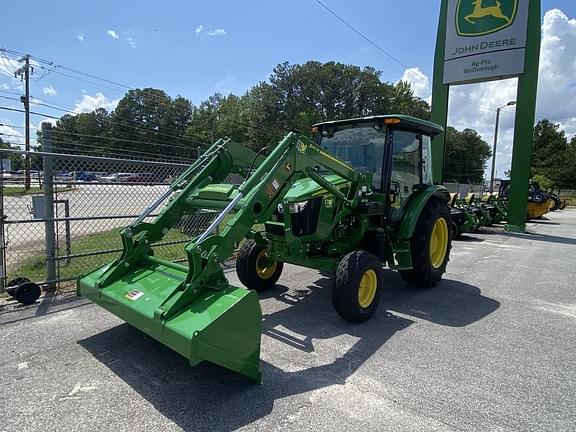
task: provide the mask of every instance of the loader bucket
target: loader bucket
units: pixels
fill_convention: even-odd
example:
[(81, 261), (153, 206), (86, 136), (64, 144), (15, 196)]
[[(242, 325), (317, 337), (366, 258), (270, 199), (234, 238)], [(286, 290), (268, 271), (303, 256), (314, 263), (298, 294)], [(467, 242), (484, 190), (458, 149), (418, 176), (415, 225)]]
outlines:
[(188, 359), (191, 365), (196, 365), (203, 361), (208, 361), (242, 374), (260, 383), (259, 359), (261, 331), (261, 309), (255, 292), (229, 285), (218, 291), (208, 289), (188, 305), (168, 320), (155, 316), (155, 312), (160, 304), (167, 298), (186, 277), (186, 272), (175, 268), (147, 262), (139, 265), (119, 279), (102, 288), (98, 288), (98, 279), (110, 265), (109, 264), (80, 278), (77, 286), (78, 294), (90, 299), (97, 304)]

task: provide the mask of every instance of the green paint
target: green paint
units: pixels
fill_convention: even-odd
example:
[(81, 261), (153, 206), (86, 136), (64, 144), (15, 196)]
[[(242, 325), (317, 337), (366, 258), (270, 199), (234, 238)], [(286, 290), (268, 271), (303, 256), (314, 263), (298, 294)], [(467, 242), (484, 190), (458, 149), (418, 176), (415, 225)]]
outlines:
[(446, 203), (450, 202), (450, 195), (445, 187), (433, 185), (435, 186), (429, 186), (424, 190), (413, 193), (410, 199), (402, 210), (400, 221), (400, 228), (396, 237), (399, 239), (406, 240), (411, 238), (413, 234), (419, 217), (422, 211), (430, 199), (434, 197)]
[[(254, 163), (256, 153), (228, 140), (218, 141), (170, 187), (175, 194), (153, 221), (136, 223), (120, 231), (123, 251), (119, 259), (80, 278), (77, 287), (78, 292), (185, 357), (194, 365), (206, 360), (260, 381), (259, 360), (261, 323), (261, 312), (256, 292), (229, 285), (220, 264), (234, 253), (235, 246), (249, 237), (270, 251), (272, 259), (326, 271), (334, 271), (344, 254), (366, 248), (368, 238), (380, 233), (382, 258), (391, 268), (411, 269), (410, 239), (421, 212), (428, 201), (434, 197), (448, 201), (446, 190), (440, 186), (414, 184), (412, 193), (400, 209), (393, 209), (389, 203), (390, 195), (370, 190), (374, 174), (339, 159), (322, 148), (322, 143), (291, 132), (276, 147), (269, 156)], [(195, 212), (208, 210), (232, 209), (232, 213), (207, 235), (199, 235), (184, 247), (188, 265), (177, 264), (154, 256), (151, 246), (161, 241), (169, 230), (178, 227), (182, 217), (193, 217)], [(387, 159), (380, 160), (385, 190), (390, 190), (391, 174), (395, 167), (392, 152), (395, 127), (433, 136), (441, 132), (442, 128), (432, 123), (406, 116), (382, 116), (317, 125), (321, 129), (345, 125), (355, 128), (366, 127), (366, 122), (374, 122), (376, 133), (381, 135)], [(246, 180), (239, 186), (222, 184), (230, 173), (239, 173)], [(255, 233), (253, 226), (265, 224), (266, 232)], [(385, 122), (389, 117), (398, 120), (388, 127)], [(255, 172), (247, 172), (255, 165)]]
[(524, 232), (527, 212), (528, 198), (528, 189), (536, 107), (541, 38), (541, 5), (540, 0), (530, 0), (530, 6), (528, 20), (528, 28), (527, 45), (525, 61), (525, 73), (519, 77), (518, 82), (514, 140), (512, 159), (510, 192), (508, 207), (508, 223), (505, 229), (510, 232)]
[[(510, 197), (507, 210), (508, 224), (505, 229), (515, 232), (524, 232), (527, 207), (529, 172), (532, 147), (536, 100), (541, 35), (540, 28), (541, 0), (525, 0), (529, 3), (524, 72), (518, 79), (517, 103), (511, 176), (513, 183), (510, 189)], [(452, 19), (456, 20), (457, 33), (461, 36), (477, 36), (495, 33), (511, 25), (516, 18), (519, 4), (517, 0), (458, 0), (456, 17), (448, 17), (449, 0), (443, 0), (441, 6), (435, 56), (432, 102), (432, 121), (447, 127), (449, 85), (443, 84), (447, 26), (452, 24)], [(442, 183), (445, 148), (445, 137), (441, 135), (437, 138), (442, 144), (433, 148), (434, 170), (434, 180)], [(481, 82), (487, 79), (478, 79), (474, 82)]]
[[(448, 11), (448, 2), (444, 0), (441, 4), (438, 31), (436, 44), (433, 81), (431, 121), (442, 126), (446, 131), (447, 125), (449, 94), (449, 85), (443, 84), (444, 78), (444, 55), (446, 44), (446, 27)], [(445, 132), (438, 135), (434, 138), (435, 144), (432, 148), (433, 170), (433, 181), (440, 184), (444, 181), (444, 176), (446, 137)]]

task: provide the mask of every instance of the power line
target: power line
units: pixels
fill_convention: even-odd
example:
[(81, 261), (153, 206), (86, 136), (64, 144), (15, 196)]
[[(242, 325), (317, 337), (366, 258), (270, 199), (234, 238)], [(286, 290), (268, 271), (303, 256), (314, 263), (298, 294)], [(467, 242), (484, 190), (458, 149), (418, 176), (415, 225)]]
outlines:
[(11, 97), (0, 95), (0, 99), (1, 98), (9, 100), (12, 100), (20, 102), (22, 101), (18, 98)]
[[(196, 141), (182, 136), (167, 134), (163, 132), (160, 132), (154, 129), (147, 128), (140, 126), (131, 125), (121, 122), (113, 120), (109, 120), (111, 124), (131, 128), (148, 132), (167, 137), (185, 141), (191, 144), (199, 145), (201, 146), (210, 147), (211, 144), (203, 142)], [(39, 105), (60, 111), (72, 115), (76, 115), (83, 114), (78, 112), (74, 111), (62, 106), (37, 102), (33, 102), (34, 104)], [(42, 101), (44, 99), (41, 99), (33, 96), (33, 100), (34, 99)], [(125, 119), (129, 122), (131, 120)]]
[(190, 147), (174, 145), (165, 143), (161, 143), (146, 141), (142, 141), (126, 139), (93, 135), (73, 133), (54, 130), (53, 133), (61, 134), (70, 135), (88, 138), (94, 138), (121, 142), (132, 143), (145, 144), (155, 146), (175, 148), (181, 150), (193, 149)]
[[(31, 111), (30, 112), (31, 115), (41, 116), (53, 119), (59, 120), (59, 118), (45, 114)], [(14, 108), (0, 106), (0, 109), (3, 110), (12, 111), (16, 112), (25, 113), (25, 110), (18, 109)]]
[[(124, 94), (126, 89), (131, 90), (135, 90), (134, 87), (116, 82), (108, 79), (99, 77), (95, 75), (84, 72), (44, 59), (40, 58), (36, 56), (30, 55), (30, 58), (49, 67), (47, 68), (38, 64), (35, 66), (50, 73), (53, 72), (60, 75), (104, 88)], [(124, 90), (104, 85), (99, 83), (62, 72), (61, 70), (64, 70), (94, 79), (123, 88)], [(16, 56), (23, 56), (28, 54), (26, 54), (4, 48), (0, 48), (0, 53), (7, 53)], [(157, 95), (151, 92), (148, 92), (141, 90), (145, 94), (147, 94), (161, 102), (165, 102)]]
[[(375, 42), (366, 36), (340, 15), (330, 8), (320, 0), (315, 0), (315, 1), (344, 24), (349, 28), (355, 33), (373, 46), (382, 53), (407, 70), (423, 79), (428, 81), (428, 77), (416, 69), (410, 67), (399, 59), (384, 49), (379, 45)], [(494, 111), (495, 109), (484, 107), (477, 105), (455, 95), (450, 95), (457, 99), (476, 107), (482, 110), (489, 111)]]
[[(359, 36), (369, 43), (382, 53), (406, 69), (411, 69), (396, 57), (384, 49), (375, 42), (366, 36), (357, 29), (340, 15), (330, 8), (320, 0), (315, 0), (316, 2), (339, 20)], [(416, 70), (415, 73), (419, 73)]]
[[(149, 159), (152, 158), (155, 160), (164, 160), (172, 162), (191, 162), (194, 160), (176, 156), (166, 155), (162, 155), (146, 152), (142, 152), (134, 150), (113, 148), (86, 144), (81, 144), (74, 142), (55, 140), (51, 140), (52, 143), (57, 144), (62, 144), (62, 146), (58, 146), (55, 150), (59, 152), (64, 151), (70, 152), (79, 150), (77, 147), (87, 148), (100, 151), (104, 153), (120, 156), (124, 155), (131, 157), (142, 157), (141, 154)], [(22, 142), (11, 142), (8, 144), (22, 146), (26, 144)], [(37, 149), (42, 147), (41, 143), (36, 145), (32, 145), (31, 147)], [(22, 138), (21, 136), (10, 135), (15, 137)]]

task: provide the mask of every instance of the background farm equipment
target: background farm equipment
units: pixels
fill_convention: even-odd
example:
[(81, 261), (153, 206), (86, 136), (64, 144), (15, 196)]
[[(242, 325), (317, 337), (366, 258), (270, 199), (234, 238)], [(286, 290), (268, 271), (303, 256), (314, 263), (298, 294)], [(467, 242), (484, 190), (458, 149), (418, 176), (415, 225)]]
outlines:
[(461, 199), (457, 193), (451, 193), (450, 209), (451, 217), (454, 224), (454, 232), (453, 237), (456, 238), (465, 233), (473, 233), (477, 231), (480, 225), (480, 221), (474, 211)]

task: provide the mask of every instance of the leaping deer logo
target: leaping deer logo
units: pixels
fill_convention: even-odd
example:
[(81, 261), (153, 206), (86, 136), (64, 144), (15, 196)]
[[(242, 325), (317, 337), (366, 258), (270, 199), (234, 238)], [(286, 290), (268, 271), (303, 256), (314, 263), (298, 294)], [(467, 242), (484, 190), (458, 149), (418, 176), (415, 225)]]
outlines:
[(511, 24), (512, 20), (511, 17), (506, 16), (502, 11), (501, 5), (500, 1), (496, 1), (496, 5), (494, 6), (482, 7), (483, 0), (475, 0), (471, 3), (474, 5), (474, 9), (472, 13), (464, 17), (465, 20), (472, 24), (476, 24), (475, 23), (474, 19), (484, 18), (490, 16), (495, 18), (502, 19), (506, 20), (507, 24)]

